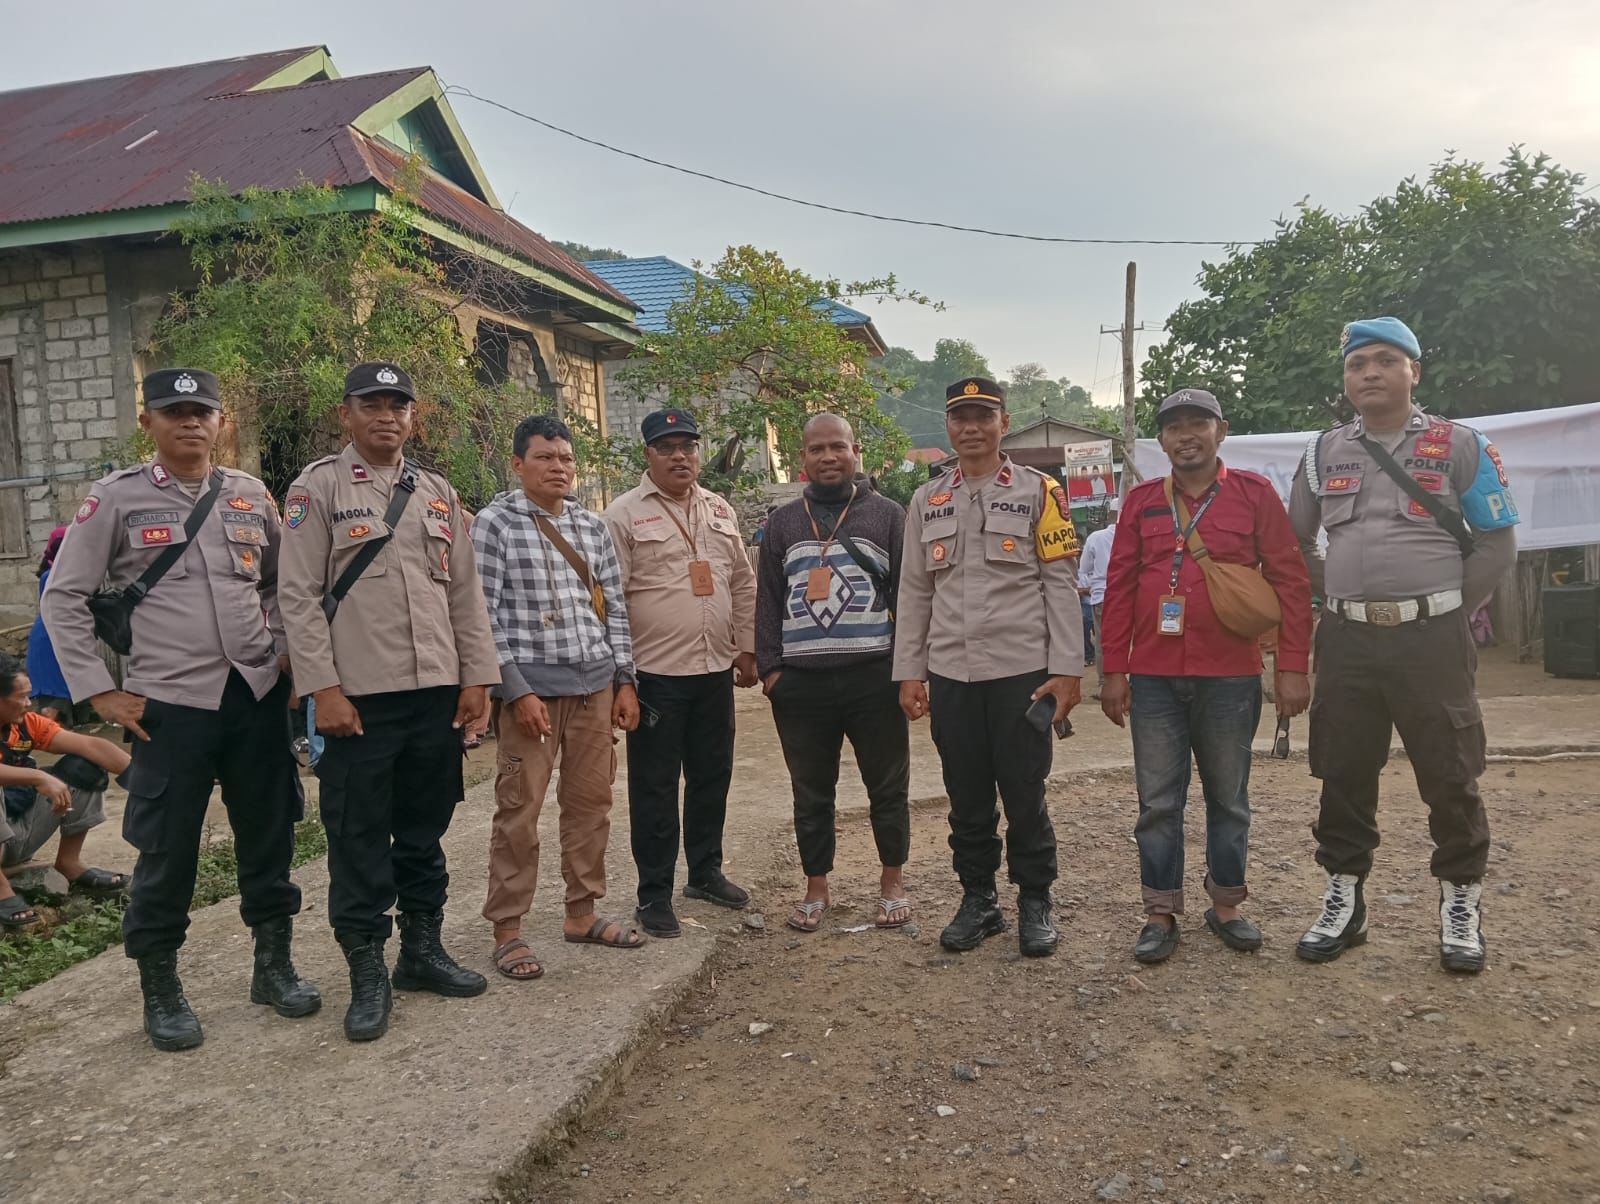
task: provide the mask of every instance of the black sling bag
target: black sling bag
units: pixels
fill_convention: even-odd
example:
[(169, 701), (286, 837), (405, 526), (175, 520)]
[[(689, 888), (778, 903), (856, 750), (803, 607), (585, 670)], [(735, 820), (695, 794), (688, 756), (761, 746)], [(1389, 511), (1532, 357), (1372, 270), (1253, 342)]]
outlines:
[(323, 600), (322, 609), (330, 625), (341, 601), (393, 536), (396, 525), (405, 510), (416, 487), (416, 470), (409, 461), (403, 461), (403, 468), (383, 518), (389, 533), (363, 544)]
[(1423, 507), (1430, 515), (1457, 543), (1463, 557), (1468, 557), (1476, 550), (1473, 538), (1461, 514), (1446, 507), (1432, 494), (1426, 490), (1394, 460), (1390, 453), (1362, 432), (1356, 438), (1385, 473), (1413, 500)]
[(210, 488), (197, 499), (191, 514), (184, 524), (185, 541), (166, 547), (138, 579), (126, 588), (100, 589), (89, 596), (85, 604), (92, 615), (96, 636), (119, 655), (130, 655), (132, 644), (131, 616), (134, 609), (186, 551), (211, 510), (220, 491), (223, 475), (220, 469), (212, 468)]

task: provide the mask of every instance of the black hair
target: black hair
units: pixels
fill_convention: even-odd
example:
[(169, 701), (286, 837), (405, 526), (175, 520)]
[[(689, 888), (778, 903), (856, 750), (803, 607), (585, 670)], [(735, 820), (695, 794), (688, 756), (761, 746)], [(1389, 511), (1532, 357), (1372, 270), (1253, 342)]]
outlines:
[(15, 689), (17, 678), (25, 674), (25, 668), (22, 662), (16, 657), (7, 653), (0, 653), (0, 696), (7, 696)]
[(548, 440), (560, 439), (573, 444), (573, 437), (570, 428), (560, 419), (550, 415), (530, 415), (522, 420), (515, 429), (513, 444), (514, 454), (520, 458), (525, 456), (529, 444), (534, 437), (542, 437)]

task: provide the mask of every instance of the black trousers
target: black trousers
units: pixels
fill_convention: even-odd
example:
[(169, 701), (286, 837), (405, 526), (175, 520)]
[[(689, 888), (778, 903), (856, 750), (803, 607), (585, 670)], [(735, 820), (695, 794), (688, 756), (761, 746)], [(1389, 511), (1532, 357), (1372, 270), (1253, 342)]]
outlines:
[(898, 703), (898, 685), (891, 679), (892, 662), (885, 658), (840, 668), (812, 669), (785, 666), (769, 698), (792, 784), (795, 830), (804, 872), (810, 877), (832, 872), (835, 854), (835, 805), (843, 738), (849, 737), (868, 796), (870, 821), (882, 866), (899, 867), (907, 861), (910, 843), (908, 722)]
[(459, 698), (459, 686), (441, 686), (408, 691), (367, 695), (352, 699), (361, 719), (364, 735), (328, 738), (316, 772), (321, 784), (321, 811), (329, 842), (329, 918), (337, 935), (387, 937), (392, 933), (391, 907), (410, 914), (441, 911), (447, 898), (448, 875), (441, 841), (464, 794), (461, 732), (451, 726)]
[(216, 711), (147, 700), (142, 724), (151, 739), (132, 742), (132, 764), (119, 781), (128, 791), (123, 827), (124, 838), (139, 851), (123, 923), (125, 953), (131, 958), (176, 950), (184, 943), (195, 886), (200, 841), (212, 788), (219, 780), (235, 841), (241, 917), (250, 926), (299, 913), (302, 893), (290, 878), (295, 823), (304, 815), (304, 802), (290, 745), (287, 702), (290, 684), (285, 676), (258, 702), (240, 674), (232, 672)]
[(1320, 812), (1313, 829), (1317, 844), (1316, 860), (1331, 872), (1363, 875), (1370, 871), (1380, 838), (1377, 823), (1380, 772), (1389, 756), (1391, 726), (1399, 733), (1429, 815), (1429, 827), (1435, 846), (1431, 867), (1434, 877), (1464, 884), (1484, 877), (1490, 841), (1487, 817), (1477, 783), (1485, 767), (1486, 737), (1475, 689), (1477, 654), (1464, 609), (1441, 616), (1385, 628), (1328, 615), (1320, 622), (1316, 638), (1316, 684), (1310, 715), (1308, 751), (1312, 775), (1322, 779)]
[(1043, 670), (980, 682), (960, 682), (929, 674), (932, 735), (941, 758), (944, 782), (950, 801), (950, 842), (955, 872), (965, 888), (993, 891), (1003, 847), (998, 832), (997, 790), (1007, 818), (1005, 848), (1009, 879), (1022, 893), (1044, 894), (1057, 877), (1057, 844), (1045, 801), (1045, 781), (1052, 763), (1051, 732), (1040, 733), (1025, 720), (1031, 693), (1048, 678)]
[(680, 838), (678, 789), (681, 775), (684, 784), (681, 835), (690, 883), (701, 882), (721, 872), (722, 839), (733, 760), (734, 740), (733, 675), (731, 669), (720, 673), (675, 676), (639, 673), (637, 687), (641, 705), (641, 724), (627, 736), (628, 788), (632, 850), (639, 876), (638, 895), (641, 906), (671, 899)]

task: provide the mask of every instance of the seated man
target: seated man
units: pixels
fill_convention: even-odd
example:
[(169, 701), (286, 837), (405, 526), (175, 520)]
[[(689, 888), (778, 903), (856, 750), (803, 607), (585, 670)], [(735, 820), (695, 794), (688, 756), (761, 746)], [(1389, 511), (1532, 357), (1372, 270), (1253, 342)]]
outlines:
[[(74, 890), (97, 896), (112, 896), (127, 888), (128, 875), (86, 866), (81, 857), (87, 831), (104, 821), (104, 794), (107, 774), (121, 774), (131, 762), (128, 752), (106, 740), (64, 730), (59, 723), (27, 710), (32, 686), (18, 659), (0, 653), (0, 782), (5, 801), (0, 813), (0, 869), (24, 863), (59, 830), (61, 834), (55, 865)], [(38, 922), (40, 916), (15, 893), (4, 874), (0, 871), (0, 927), (21, 928)], [(63, 754), (56, 764), (40, 770), (30, 754), (36, 750)]]

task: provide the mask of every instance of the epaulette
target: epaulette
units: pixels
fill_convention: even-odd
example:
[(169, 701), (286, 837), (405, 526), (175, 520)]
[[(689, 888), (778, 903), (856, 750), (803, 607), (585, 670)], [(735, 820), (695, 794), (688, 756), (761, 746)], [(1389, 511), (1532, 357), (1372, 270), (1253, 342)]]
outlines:
[(336, 453), (321, 458), (311, 462), (301, 472), (300, 476), (304, 476), (313, 470), (335, 462), (340, 459), (340, 455)]
[(146, 470), (148, 463), (140, 463), (115, 470), (99, 479), (96, 484), (106, 484), (119, 479), (140, 474)]

